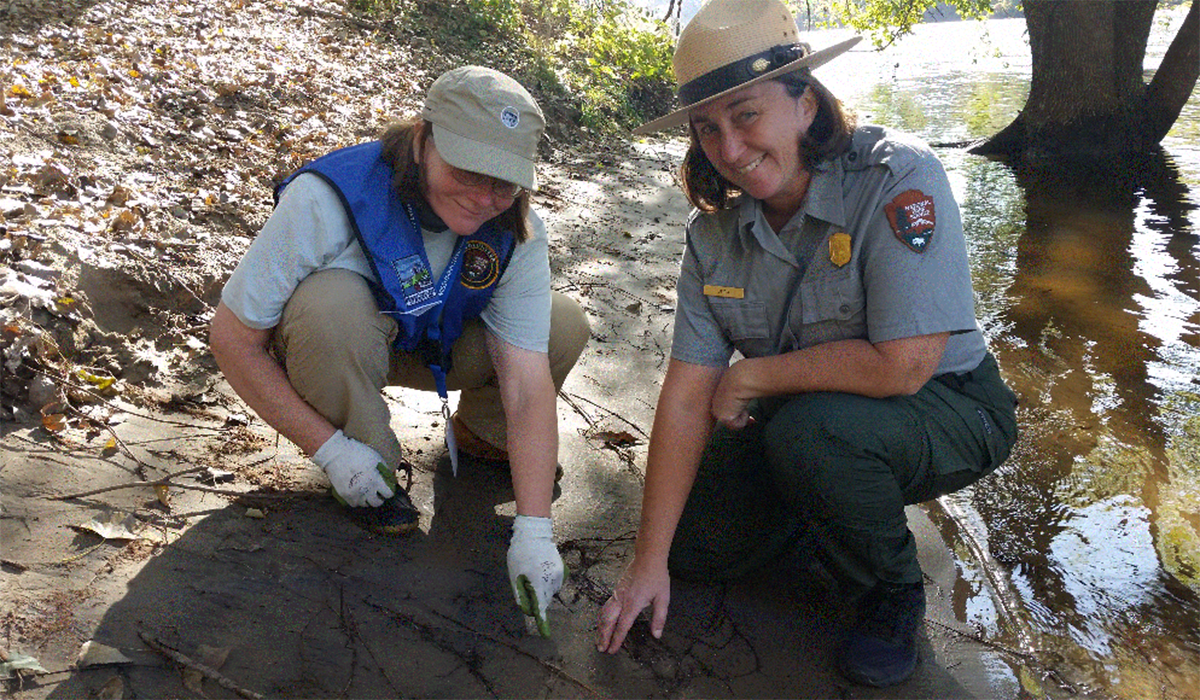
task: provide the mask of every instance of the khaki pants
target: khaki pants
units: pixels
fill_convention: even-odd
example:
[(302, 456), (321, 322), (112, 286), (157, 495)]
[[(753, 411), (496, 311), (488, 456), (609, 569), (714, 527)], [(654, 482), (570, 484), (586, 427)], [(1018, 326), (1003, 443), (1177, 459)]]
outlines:
[[(398, 332), (397, 322), (380, 312), (366, 280), (355, 272), (330, 268), (310, 275), (297, 286), (273, 335), (272, 349), (283, 363), (291, 384), (309, 404), (348, 436), (374, 447), (390, 465), (397, 466), (403, 458), (400, 443), (390, 427), (390, 412), (380, 389), (389, 385), (436, 391), (431, 373), (417, 356), (393, 351), (392, 343)], [(478, 318), (464, 323), (464, 331), (452, 348), (453, 367), (446, 380), (449, 390), (462, 390), (457, 410), (465, 426), (490, 445), (507, 449), (506, 422), (496, 376), (485, 342), (485, 326)], [(550, 373), (556, 390), (560, 388), (590, 336), (590, 326), (579, 304), (565, 295), (553, 293), (549, 353)]]

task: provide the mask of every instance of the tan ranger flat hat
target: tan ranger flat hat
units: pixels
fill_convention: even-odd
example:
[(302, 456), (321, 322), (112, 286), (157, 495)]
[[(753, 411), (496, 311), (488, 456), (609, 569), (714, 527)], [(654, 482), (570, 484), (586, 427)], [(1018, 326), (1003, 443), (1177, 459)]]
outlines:
[(633, 129), (633, 134), (646, 134), (687, 123), (690, 110), (720, 98), (732, 92), (780, 75), (802, 69), (814, 69), (848, 50), (862, 39), (855, 37), (814, 53), (807, 44), (798, 43), (798, 31), (790, 11), (780, 0), (709, 0), (693, 17), (680, 35), (673, 59), (680, 109)]
[(531, 95), (514, 79), (493, 69), (477, 66), (465, 66), (445, 72), (430, 86), (421, 114), (422, 118), (432, 123), (437, 151), (445, 161), (456, 168), (484, 174), (533, 190), (537, 189), (536, 165), (538, 144), (542, 136), (545, 124), (543, 114)]

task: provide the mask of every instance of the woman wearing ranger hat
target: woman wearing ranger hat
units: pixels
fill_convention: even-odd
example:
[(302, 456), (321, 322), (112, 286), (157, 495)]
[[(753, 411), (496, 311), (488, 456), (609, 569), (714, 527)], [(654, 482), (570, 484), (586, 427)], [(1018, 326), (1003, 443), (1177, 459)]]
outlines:
[(670, 363), (661, 390), (649, 450), (641, 520), (634, 557), (600, 616), (599, 649), (614, 653), (642, 608), (652, 606), (651, 632), (660, 636), (667, 616), (671, 575), (709, 580), (733, 578), (781, 557), (811, 530), (822, 559), (855, 602), (858, 622), (836, 653), (839, 669), (854, 682), (883, 686), (904, 681), (917, 666), (916, 638), (925, 610), (922, 575), (903, 507), (964, 487), (998, 467), (1015, 442), (1014, 396), (1003, 383), (976, 323), (966, 249), (958, 210), (940, 163), (925, 144), (881, 127), (857, 127), (810, 71), (852, 47), (857, 38), (814, 53), (799, 43), (790, 12), (777, 0), (713, 0), (702, 7), (681, 34), (673, 57), (681, 109), (638, 128), (637, 134), (688, 124), (691, 144), (681, 169), (684, 191), (696, 209), (688, 219)]
[[(531, 95), (513, 79), (493, 70), (471, 66), (445, 72), (430, 88), (419, 119), (391, 126), (380, 140), (335, 151), (301, 168), (278, 187), (274, 212), (226, 284), (211, 327), (211, 350), (232, 387), (266, 422), (305, 451), (328, 475), (334, 494), (356, 520), (373, 531), (395, 535), (415, 529), (420, 515), (394, 477), (403, 457), (381, 389), (388, 384), (435, 390), (442, 396), (451, 460), (457, 472), (459, 455), (510, 464), (517, 510), (508, 557), (509, 576), (519, 605), (549, 633), (544, 610), (563, 580), (563, 563), (551, 536), (551, 503), (557, 460), (556, 393), (590, 337), (588, 323), (578, 303), (551, 291), (545, 230), (528, 200), (536, 185), (535, 161), (545, 121)], [(447, 390), (462, 389), (457, 412), (451, 416), (445, 402)]]

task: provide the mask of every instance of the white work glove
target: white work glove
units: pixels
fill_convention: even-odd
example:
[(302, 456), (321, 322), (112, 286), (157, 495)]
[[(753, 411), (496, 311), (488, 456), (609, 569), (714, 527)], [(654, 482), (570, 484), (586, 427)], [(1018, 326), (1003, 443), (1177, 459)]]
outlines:
[(526, 614), (534, 617), (540, 634), (544, 637), (550, 637), (549, 621), (546, 612), (550, 600), (561, 587), (567, 573), (566, 567), (552, 539), (552, 523), (550, 517), (540, 517), (516, 515), (513, 525), (513, 532), (507, 557), (509, 579), (518, 607)]
[(394, 495), (395, 477), (390, 471), (377, 451), (363, 443), (345, 436), (341, 430), (337, 430), (311, 458), (325, 471), (337, 497), (347, 505), (354, 507), (378, 506)]

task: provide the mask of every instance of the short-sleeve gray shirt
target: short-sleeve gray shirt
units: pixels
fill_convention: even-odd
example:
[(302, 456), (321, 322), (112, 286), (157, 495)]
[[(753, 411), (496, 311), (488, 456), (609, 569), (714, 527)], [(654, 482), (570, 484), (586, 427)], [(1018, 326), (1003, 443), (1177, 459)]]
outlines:
[(746, 357), (769, 356), (842, 339), (864, 339), (872, 343), (943, 332), (952, 332), (936, 374), (971, 371), (982, 359), (987, 349), (976, 322), (973, 293), (960, 214), (941, 163), (926, 145), (913, 137), (869, 125), (856, 130), (851, 149), (839, 158), (825, 162), (813, 173), (803, 208), (777, 233), (766, 223), (759, 200), (743, 196), (736, 206), (710, 214), (693, 211), (687, 225), (687, 243), (679, 275), (672, 358), (709, 367), (727, 365), (735, 349)]
[[(278, 323), (295, 288), (309, 273), (326, 268), (349, 269), (378, 284), (368, 259), (356, 239), (341, 201), (327, 181), (306, 172), (293, 180), (284, 191), (277, 206), (224, 287), (221, 300), (248, 328), (271, 329)], [(540, 218), (531, 210), (528, 219), (530, 238), (516, 246), (503, 275), (480, 317), (486, 326), (502, 340), (527, 350), (545, 353), (548, 348), (551, 302), (547, 236)], [(434, 232), (421, 231), (434, 278), (440, 277), (452, 254), (456, 236), (452, 231)]]

